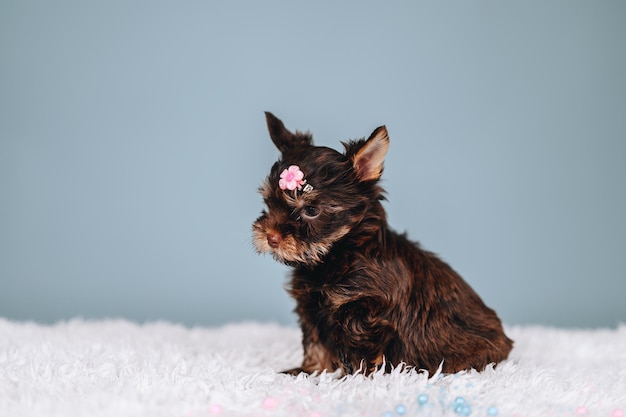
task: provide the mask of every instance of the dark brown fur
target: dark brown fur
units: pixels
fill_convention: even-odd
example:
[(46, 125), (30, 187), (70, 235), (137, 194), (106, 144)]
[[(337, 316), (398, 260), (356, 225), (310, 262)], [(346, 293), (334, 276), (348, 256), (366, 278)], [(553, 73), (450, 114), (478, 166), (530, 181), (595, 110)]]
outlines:
[[(455, 271), (438, 257), (388, 227), (385, 212), (381, 204), (383, 190), (378, 184), (389, 141), (385, 126), (377, 128), (369, 138), (344, 143), (345, 154), (329, 148), (313, 146), (311, 134), (287, 131), (281, 120), (266, 112), (270, 136), (283, 155), (274, 165), (261, 190), (267, 208), (253, 225), (253, 242), (258, 252), (271, 252), (276, 259), (294, 267), (289, 292), (297, 303), (296, 309), (303, 334), (304, 359), (300, 366), (289, 373), (341, 370), (347, 374), (359, 370), (368, 373), (383, 366), (404, 364), (434, 373), (443, 361), (443, 372), (449, 373), (472, 368), (483, 370), (486, 365), (507, 359), (513, 342), (505, 335), (499, 318)], [(278, 185), (280, 173), (290, 165), (298, 165), (313, 188), (312, 192), (281, 190)]]

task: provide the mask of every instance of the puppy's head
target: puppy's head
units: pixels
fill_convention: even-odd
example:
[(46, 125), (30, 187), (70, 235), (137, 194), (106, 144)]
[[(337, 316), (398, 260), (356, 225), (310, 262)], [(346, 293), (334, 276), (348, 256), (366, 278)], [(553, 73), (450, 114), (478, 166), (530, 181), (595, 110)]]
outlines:
[(289, 265), (314, 265), (320, 263), (335, 244), (356, 229), (366, 216), (370, 208), (381, 199), (382, 190), (377, 184), (382, 172), (384, 159), (389, 143), (386, 127), (382, 126), (376, 129), (367, 140), (363, 139), (344, 143), (345, 152), (341, 153), (329, 148), (313, 146), (311, 134), (298, 132), (293, 133), (286, 129), (282, 122), (270, 113), (265, 113), (271, 139), (282, 154), (259, 189), (267, 207), (253, 225), (253, 243), (259, 253), (272, 253), (275, 259)]

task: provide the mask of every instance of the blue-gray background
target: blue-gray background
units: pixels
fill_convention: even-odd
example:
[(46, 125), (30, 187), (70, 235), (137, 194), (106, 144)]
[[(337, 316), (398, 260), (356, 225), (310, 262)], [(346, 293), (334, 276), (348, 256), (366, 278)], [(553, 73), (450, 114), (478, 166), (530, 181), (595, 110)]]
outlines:
[(274, 321), (295, 325), (291, 302), (283, 289), (288, 269), (253, 251), (249, 231), (263, 204), (256, 191), (278, 154), (266, 134), (263, 110), (273, 111), (290, 129), (311, 130), (318, 144), (338, 147), (340, 140), (365, 136), (380, 124), (387, 124), (391, 140), (384, 177), (390, 223), (450, 262), (509, 325), (531, 323), (561, 326), (611, 326), (626, 321), (626, 2), (616, 1), (447, 2), (304, 2), (4, 1), (0, 2), (0, 317), (50, 322), (79, 316), (89, 318), (122, 317), (138, 321), (163, 319), (190, 325), (211, 325), (244, 320)]

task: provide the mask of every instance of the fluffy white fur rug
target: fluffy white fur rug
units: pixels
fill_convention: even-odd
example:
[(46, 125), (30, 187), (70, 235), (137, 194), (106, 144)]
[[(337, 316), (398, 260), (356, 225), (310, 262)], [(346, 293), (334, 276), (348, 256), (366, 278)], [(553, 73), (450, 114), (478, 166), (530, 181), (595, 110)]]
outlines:
[(412, 371), (401, 371), (364, 377), (360, 375), (339, 378), (329, 375), (291, 377), (276, 372), (298, 365), (301, 358), (299, 331), (293, 328), (264, 324), (238, 324), (217, 328), (190, 328), (164, 323), (139, 325), (125, 321), (72, 321), (49, 326), (0, 320), (0, 417), (102, 416), (123, 417), (301, 416), (306, 417), (361, 416), (387, 417), (404, 416), (590, 416), (621, 417), (626, 415), (626, 325), (614, 329), (577, 331), (540, 327), (509, 327), (506, 332), (516, 341), (510, 360), (481, 372), (466, 372), (453, 375), (429, 375)]

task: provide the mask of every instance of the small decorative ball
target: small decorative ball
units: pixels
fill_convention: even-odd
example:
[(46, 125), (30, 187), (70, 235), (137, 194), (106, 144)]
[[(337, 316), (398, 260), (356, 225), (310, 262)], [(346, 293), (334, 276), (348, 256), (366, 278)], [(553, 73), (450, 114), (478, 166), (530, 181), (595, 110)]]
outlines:
[(494, 406), (490, 406), (487, 410), (487, 414), (490, 416), (494, 417), (498, 415), (498, 408)]
[(271, 397), (267, 397), (263, 402), (262, 407), (265, 409), (275, 409), (278, 405), (279, 404), (279, 400), (277, 398)]
[(393, 413), (389, 411), (388, 411), (384, 413), (383, 413), (381, 417), (394, 417)]
[(417, 399), (419, 405), (423, 405), (427, 403), (429, 398), (427, 394), (420, 394)]
[(465, 400), (461, 395), (454, 400), (454, 404), (459, 405), (463, 405), (465, 402)]
[(397, 405), (395, 409), (396, 414), (401, 415), (405, 415), (407, 411), (407, 407), (401, 404), (399, 405)]
[(217, 404), (214, 404), (210, 406), (209, 409), (210, 414), (217, 415), (222, 413), (223, 409), (221, 405)]
[(576, 413), (579, 415), (583, 415), (587, 414), (588, 409), (584, 406), (580, 406), (576, 409)]
[(620, 409), (615, 409), (612, 413), (612, 417), (624, 417), (624, 412)]

